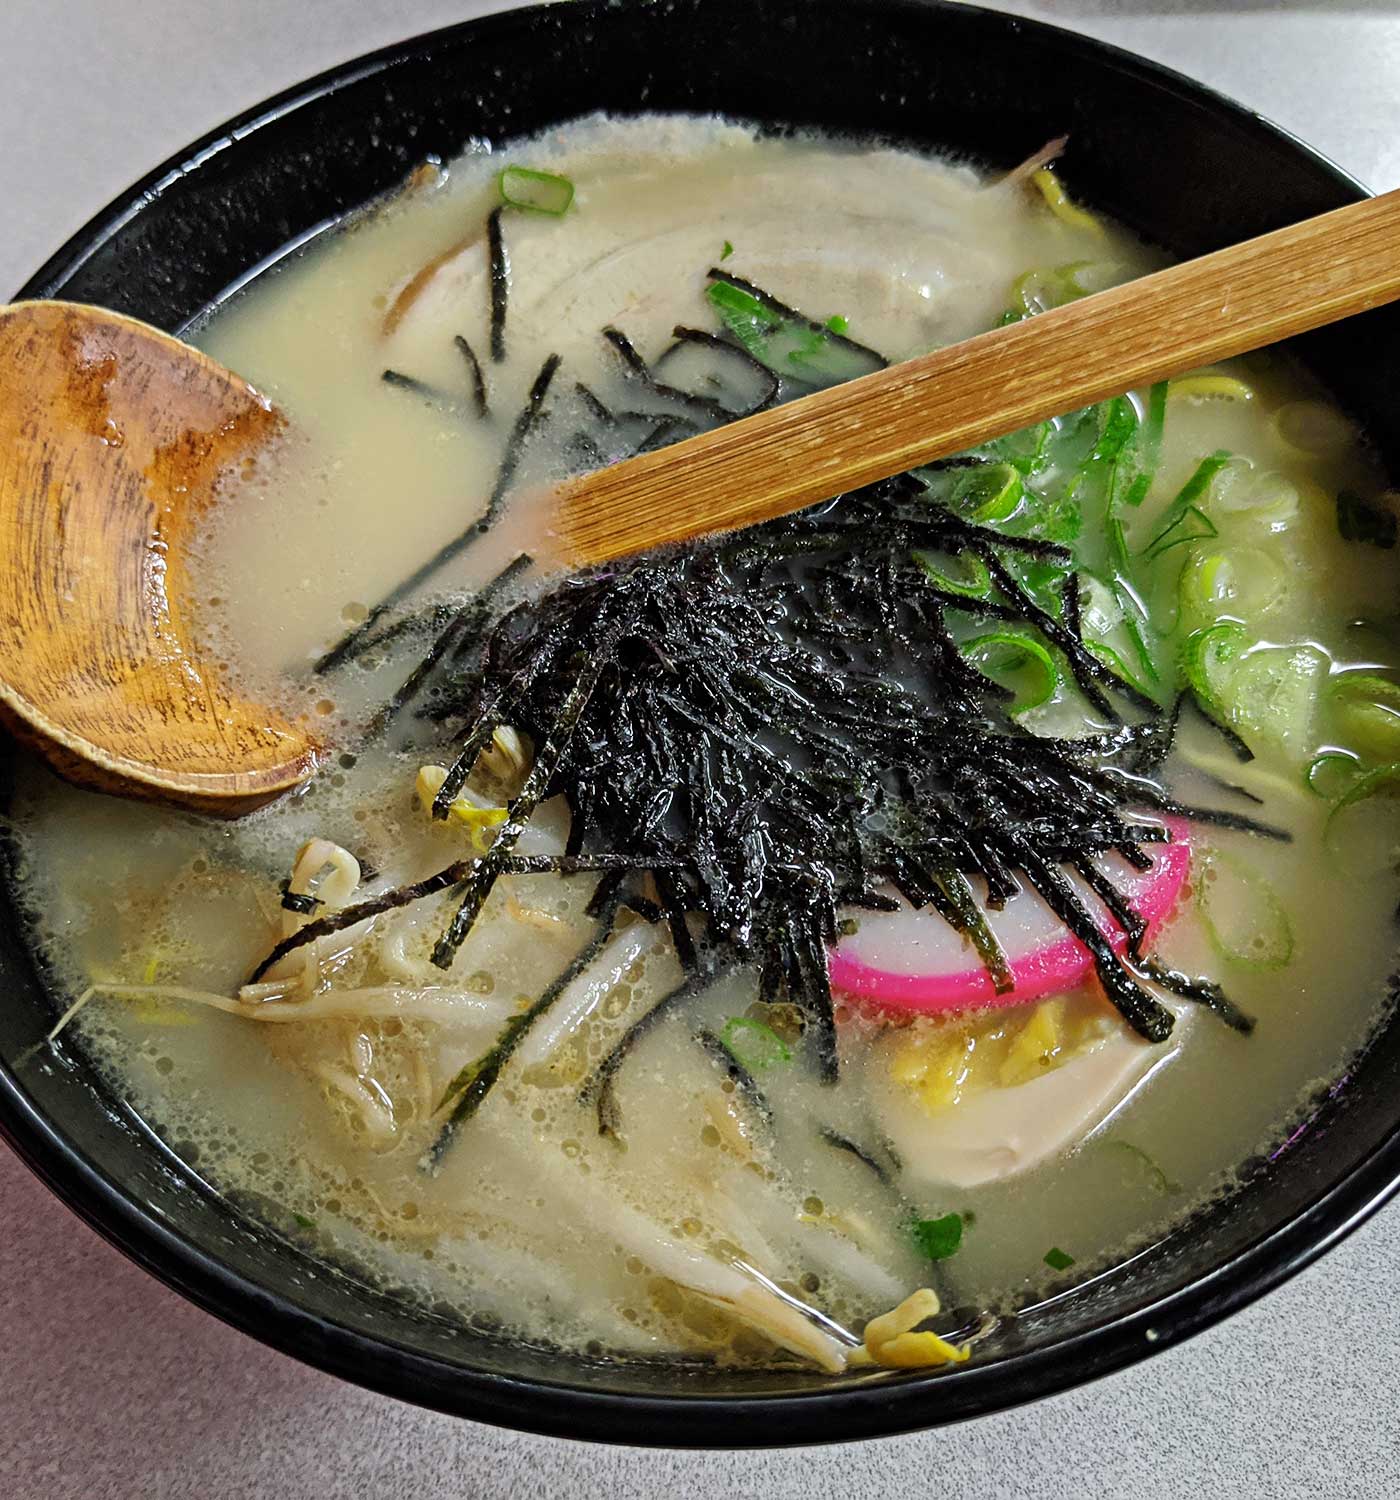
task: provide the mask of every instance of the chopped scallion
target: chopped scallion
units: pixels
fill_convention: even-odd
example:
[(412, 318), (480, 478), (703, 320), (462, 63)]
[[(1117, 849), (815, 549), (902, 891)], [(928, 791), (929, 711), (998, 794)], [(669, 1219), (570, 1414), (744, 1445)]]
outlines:
[(506, 166), (498, 176), (499, 188), (503, 202), (515, 207), (552, 216), (562, 216), (573, 202), (575, 187), (571, 180), (559, 175), (516, 166)]
[(1388, 761), (1400, 758), (1400, 685), (1369, 673), (1347, 672), (1333, 679), (1329, 685), (1328, 696), (1336, 716), (1338, 731), (1344, 743), (1370, 756)]
[(1015, 512), (1022, 501), (1023, 483), (1019, 470), (1009, 461), (970, 468), (959, 478), (953, 489), (951, 499), (953, 508), (970, 521), (982, 525), (1008, 520)]
[(1100, 641), (1085, 639), (1084, 644), (1085, 648), (1132, 688), (1147, 697), (1151, 696), (1148, 685), (1138, 680), (1127, 666), (1120, 654), (1111, 647)]
[(723, 1044), (739, 1063), (751, 1072), (758, 1072), (792, 1061), (792, 1051), (779, 1035), (764, 1022), (750, 1017), (732, 1017), (726, 1021), (720, 1035)]
[(944, 592), (968, 598), (987, 598), (992, 591), (992, 580), (986, 564), (972, 552), (958, 554), (957, 561), (962, 571), (962, 577), (945, 570), (935, 562), (934, 555), (926, 552), (915, 552), (914, 557), (931, 581)]
[(1171, 399), (1206, 400), (1220, 399), (1241, 402), (1250, 402), (1254, 397), (1254, 391), (1248, 384), (1234, 377), (1216, 373), (1198, 373), (1169, 381), (1167, 388)]
[(1222, 698), (1232, 665), (1238, 658), (1246, 639), (1246, 631), (1242, 625), (1227, 620), (1192, 631), (1181, 647), (1181, 668), (1183, 675), (1199, 701), (1207, 710), (1219, 713), (1223, 707)]
[(1071, 1256), (1058, 1247), (1052, 1247), (1043, 1257), (1045, 1264), (1055, 1271), (1064, 1271), (1075, 1264), (1075, 1258)]
[(1016, 696), (1010, 712), (1021, 713), (1043, 705), (1053, 697), (1061, 679), (1060, 670), (1050, 652), (1034, 635), (1024, 631), (1004, 630), (981, 634), (961, 644), (962, 654), (985, 675), (1012, 691)]
[(1192, 873), (1197, 902), (1207, 934), (1219, 953), (1228, 960), (1255, 970), (1283, 969), (1291, 960), (1294, 952), (1293, 930), (1283, 905), (1267, 878), (1233, 855), (1218, 851), (1204, 850), (1199, 853)]
[(1193, 502), (1181, 510), (1154, 537), (1143, 554), (1146, 561), (1154, 561), (1164, 553), (1176, 547), (1218, 537), (1218, 529), (1201, 508)]
[(1096, 1143), (1106, 1150), (1112, 1150), (1132, 1160), (1146, 1174), (1148, 1182), (1157, 1191), (1165, 1195), (1183, 1192), (1182, 1184), (1170, 1178), (1152, 1156), (1140, 1147), (1124, 1139), (1110, 1137), (1101, 1139)]
[(1378, 767), (1359, 776), (1339, 797), (1328, 815), (1326, 832), (1329, 837), (1339, 813), (1379, 794), (1395, 795), (1400, 794), (1400, 761)]
[(1309, 789), (1322, 798), (1329, 800), (1340, 796), (1361, 772), (1361, 764), (1358, 757), (1347, 751), (1332, 749), (1320, 753), (1310, 762), (1305, 771), (1304, 778)]

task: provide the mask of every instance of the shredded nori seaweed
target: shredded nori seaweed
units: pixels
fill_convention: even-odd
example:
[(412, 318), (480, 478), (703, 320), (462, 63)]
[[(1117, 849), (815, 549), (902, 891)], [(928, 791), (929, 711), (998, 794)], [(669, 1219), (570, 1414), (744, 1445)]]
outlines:
[(548, 393), (561, 360), (555, 353), (546, 358), (511, 429), (484, 513), (378, 601), (367, 613), (367, 617), (315, 662), (313, 671), (322, 675), (385, 639), (372, 633), (384, 614), (410, 596), (487, 533), (499, 518), (504, 499), (514, 479), (527, 446), (543, 421)]
[[(460, 718), (467, 728), (434, 810), (443, 816), (497, 725), (515, 724), (542, 748), (491, 850), (433, 886), (461, 885), (459, 908), (434, 949), (434, 963), (449, 967), (539, 801), (562, 794), (573, 816), (568, 856), (619, 854), (622, 867), (651, 873), (691, 987), (740, 962), (758, 965), (764, 999), (784, 995), (805, 1011), (823, 1075), (835, 1077), (837, 1053), (826, 957), (842, 904), (878, 897), (884, 884), (976, 936), (965, 902), (947, 896), (967, 876), (981, 876), (993, 902), (1028, 881), (1089, 950), (1108, 996), (1144, 1037), (1164, 1040), (1172, 1019), (1103, 936), (1084, 897), (1063, 871), (1117, 850), (1140, 864), (1165, 830), (1134, 815), (1136, 806), (1266, 832), (1249, 818), (1182, 806), (1150, 778), (1171, 732), (1165, 715), (1148, 716), (1118, 680), (1102, 683), (1092, 657), (1066, 649), (1065, 664), (1082, 691), (1108, 703), (1114, 727), (1077, 741), (1037, 736), (1018, 727), (991, 683), (961, 658), (944, 615), (951, 609), (910, 556), (916, 546), (989, 556), (1023, 547), (934, 507), (902, 481), (884, 481), (827, 506), (731, 537), (569, 579), (541, 597), (510, 609), (465, 652), (439, 664), (430, 715)], [(598, 1094), (637, 1038), (630, 1033), (599, 1073)], [(1112, 908), (1127, 910), (1101, 872), (1091, 883)], [(1009, 588), (1007, 606), (1039, 620), (1040, 610)], [(1153, 974), (1164, 987), (1202, 999), (1195, 987)]]
[(474, 408), (478, 418), (486, 418), (489, 413), (488, 393), (485, 378), (479, 361), (471, 345), (464, 335), (459, 333), (454, 338), (454, 343), (466, 362), (471, 381)]
[(765, 1126), (771, 1126), (773, 1119), (772, 1109), (762, 1089), (749, 1070), (717, 1034), (706, 1028), (697, 1028), (693, 1034), (694, 1040), (734, 1085), (737, 1092)]
[[(916, 907), (931, 907), (974, 944), (996, 982), (1009, 976), (984, 916), (1029, 883), (1088, 950), (1105, 992), (1134, 1030), (1156, 1042), (1171, 1034), (1173, 1015), (1140, 982), (1207, 1006), (1238, 1031), (1253, 1024), (1214, 985), (1159, 966), (1140, 952), (1146, 928), (1097, 861), (1111, 851), (1144, 870), (1148, 846), (1169, 836), (1152, 812), (1285, 838), (1246, 816), (1180, 805), (1154, 777), (1171, 748), (1181, 703), (1164, 712), (1083, 645), (1077, 579), (1069, 571), (1050, 604), (1020, 580), (1021, 567), (1072, 568), (1069, 549), (1045, 539), (1009, 536), (962, 519), (932, 497), (924, 471), (881, 482), (762, 527), (571, 577), (537, 598), (499, 610), (490, 596), (432, 613), (433, 646), (381, 715), (385, 722), (431, 682), (419, 719), (458, 724), (457, 753), (432, 809), (443, 818), (499, 725), (519, 727), (541, 748), (488, 853), (313, 921), (275, 947), (253, 978), (301, 944), (436, 892), (454, 890), (459, 906), (433, 950), (433, 963), (448, 969), (500, 876), (526, 870), (602, 873), (589, 911), (601, 920), (579, 957), (448, 1091), (453, 1110), (430, 1165), (485, 1095), (525, 1028), (600, 949), (622, 901), (669, 928), (685, 977), (624, 1032), (581, 1089), (606, 1135), (619, 1133), (616, 1074), (637, 1043), (663, 1018), (737, 968), (753, 967), (764, 1001), (788, 1000), (804, 1012), (805, 1040), (824, 1079), (836, 1078), (839, 1056), (827, 957), (843, 906), (891, 909), (890, 888)], [(956, 621), (1015, 621), (1044, 639), (1103, 728), (1075, 740), (1031, 734), (1010, 715), (1007, 692), (962, 656)], [(624, 378), (662, 405), (652, 412), (614, 410), (582, 383), (573, 392), (593, 430), (575, 433), (572, 450), (592, 462), (629, 423), (635, 452), (737, 415), (724, 401), (667, 384), (619, 329), (607, 329)], [(485, 518), (401, 585), (321, 665), (388, 638), (395, 626), (370, 635), (378, 619), (493, 521), (560, 361), (550, 356), (515, 426)], [(919, 549), (978, 559), (993, 585), (986, 599), (941, 591), (913, 557)], [(513, 847), (539, 804), (559, 795), (572, 821), (565, 855), (518, 857)], [(497, 214), (491, 216), (493, 358), (503, 334), (508, 270)], [(725, 272), (710, 274), (881, 364), (882, 357)], [(1068, 869), (1086, 883), (1128, 933), (1127, 953), (1116, 953)], [(736, 353), (761, 373), (767, 368), (733, 341), (677, 327), (675, 338)], [(869, 1155), (829, 1132), (823, 1138), (876, 1167)], [(736, 1065), (719, 1039), (701, 1031), (700, 1043)], [(627, 880), (649, 882), (652, 894), (621, 895)], [(766, 376), (761, 405), (776, 399), (781, 380)]]
[(487, 231), (490, 266), (490, 345), (492, 362), (499, 364), (506, 359), (505, 333), (510, 284), (510, 261), (502, 230), (502, 207), (497, 207), (487, 218)]
[(890, 1185), (892, 1178), (891, 1169), (883, 1163), (868, 1150), (844, 1135), (827, 1127), (820, 1127), (818, 1133), (823, 1142), (832, 1147), (853, 1156), (871, 1171), (882, 1185)]

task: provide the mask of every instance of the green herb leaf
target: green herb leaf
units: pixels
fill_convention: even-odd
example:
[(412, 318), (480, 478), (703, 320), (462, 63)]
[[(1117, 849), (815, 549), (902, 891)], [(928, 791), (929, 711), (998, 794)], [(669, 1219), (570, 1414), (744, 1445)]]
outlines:
[(1055, 1271), (1064, 1271), (1075, 1264), (1076, 1259), (1057, 1247), (1052, 1247), (1043, 1257), (1045, 1264)]
[(837, 317), (821, 324), (767, 296), (714, 269), (705, 294), (729, 332), (751, 356), (782, 377), (819, 387), (833, 385), (885, 366), (882, 356), (844, 338), (844, 320)]
[(749, 1017), (732, 1017), (726, 1021), (721, 1033), (721, 1040), (727, 1049), (744, 1068), (751, 1072), (757, 1072), (792, 1061), (792, 1051), (773, 1029), (763, 1022)]
[(964, 1220), (958, 1213), (951, 1213), (939, 1218), (915, 1220), (912, 1226), (914, 1240), (921, 1252), (930, 1260), (941, 1260), (949, 1258), (958, 1251), (962, 1241)]
[(314, 1219), (297, 1212), (293, 1212), (292, 1217), (297, 1226), (303, 1230), (314, 1230), (317, 1226), (316, 1221)]
[(1397, 518), (1390, 511), (1370, 504), (1352, 491), (1344, 490), (1337, 494), (1337, 520), (1339, 533), (1346, 540), (1369, 544), (1385, 549), (1395, 548), (1397, 538)]
[(734, 248), (733, 243), (726, 239), (723, 243), (722, 253), (720, 257), (721, 261), (728, 259), (734, 252)]

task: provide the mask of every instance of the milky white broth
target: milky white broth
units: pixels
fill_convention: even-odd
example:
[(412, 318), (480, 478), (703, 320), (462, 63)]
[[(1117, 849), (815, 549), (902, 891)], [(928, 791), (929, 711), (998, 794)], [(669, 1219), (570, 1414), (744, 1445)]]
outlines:
[[(451, 901), (438, 896), (391, 915), (355, 943), (326, 942), (325, 993), (374, 988), (378, 1014), (265, 1024), (160, 994), (94, 997), (73, 1026), (143, 1117), (206, 1179), (291, 1237), (373, 1279), (489, 1326), (573, 1348), (770, 1362), (786, 1348), (824, 1363), (765, 1310), (749, 1318), (726, 1305), (735, 1257), (854, 1330), (922, 1284), (943, 1295), (945, 1332), (982, 1308), (1009, 1309), (1039, 1294), (1053, 1246), (1086, 1275), (1165, 1231), (1255, 1150), (1281, 1138), (1306, 1091), (1335, 1076), (1374, 1020), (1392, 945), (1392, 826), (1384, 799), (1341, 815), (1324, 843), (1328, 801), (1305, 788), (1302, 772), (1331, 729), (1257, 693), (1236, 720), (1258, 757), (1239, 765), (1222, 738), (1193, 719), (1165, 771), (1179, 797), (1253, 813), (1294, 833), (1292, 845), (1196, 829), (1197, 871), (1155, 948), (1172, 965), (1217, 978), (1259, 1024), (1247, 1038), (1180, 1002), (1178, 1035), (1156, 1050), (1134, 1039), (1092, 983), (1058, 1006), (1059, 1039), (1036, 1089), (1087, 1051), (1117, 1059), (1081, 1120), (972, 1072), (957, 1103), (929, 1106), (903, 1075), (958, 1033), (996, 1051), (987, 1019), (914, 1025), (843, 1004), (841, 1082), (824, 1087), (800, 1056), (760, 1074), (775, 1120), (766, 1146), (691, 1031), (744, 1015), (757, 996), (752, 974), (728, 980), (646, 1038), (620, 1080), (626, 1149), (601, 1136), (577, 1085), (622, 1030), (677, 980), (665, 931), (636, 921), (612, 940), (609, 971), (556, 1051), (528, 1041), (432, 1176), (419, 1168), (446, 1082), (567, 964), (582, 940), (590, 879), (503, 879), (448, 975), (426, 963)], [(1025, 182), (994, 184), (939, 160), (820, 141), (769, 141), (709, 120), (582, 121), (496, 155), (482, 150), (257, 279), (198, 331), (199, 345), (270, 395), (296, 432), (276, 465), (225, 495), (198, 558), (205, 632), (265, 692), (278, 683), (343, 748), (305, 791), (230, 825), (77, 792), (25, 763), (16, 802), (33, 908), (48, 953), (74, 995), (93, 979), (232, 994), (282, 930), (278, 888), (307, 839), (331, 839), (394, 882), (417, 878), (467, 852), (463, 827), (429, 822), (412, 790), (419, 765), (452, 757), (357, 742), (362, 714), (398, 686), (424, 639), (329, 677), (309, 677), (311, 660), (481, 510), (511, 423), (547, 353), (561, 354), (560, 402), (578, 379), (612, 393), (619, 382), (599, 329), (615, 323), (652, 359), (679, 323), (718, 331), (704, 275), (732, 242), (724, 267), (897, 359), (995, 325), (1025, 271), (1086, 261), (1107, 281), (1150, 270), (1153, 258), (1119, 231), (1059, 218)], [(1285, 363), (1267, 357), (1216, 372), (1247, 380), (1253, 398), (1173, 393), (1155, 483), (1129, 530), (1139, 545), (1205, 455), (1224, 448), (1237, 458), (1202, 502), (1224, 544), (1287, 587), (1219, 597), (1268, 645), (1314, 644), (1306, 689), (1320, 696), (1345, 667), (1390, 668), (1394, 552), (1340, 537), (1333, 498), (1340, 487), (1375, 497), (1380, 484), (1354, 434)], [(1222, 956), (1195, 908), (1205, 848), (1272, 883), (1293, 950), (1264, 968)], [(506, 215), (512, 286), (504, 363), (491, 363), (485, 223), (505, 161), (568, 175), (578, 191), (567, 216)], [(533, 447), (497, 533), (433, 582), (438, 593), (467, 590), (532, 541), (530, 494), (565, 466), (556, 435)], [(384, 383), (388, 366), (465, 400), (466, 370), (451, 335), (465, 334), (487, 370), (492, 417), (484, 423)], [(933, 1264), (915, 1243), (910, 1219), (964, 1217), (958, 1252)], [(817, 1131), (895, 1146), (903, 1167), (888, 1184)], [(384, 321), (416, 270), (443, 259), (388, 335)], [(1041, 1160), (986, 1168), (985, 1131)], [(968, 1118), (974, 1163), (954, 1168), (949, 1123)], [(558, 849), (564, 814), (549, 806), (528, 838)], [(1266, 507), (1238, 500), (1259, 474), (1284, 498)], [(1069, 709), (1058, 699), (1037, 712), (1058, 732)], [(1209, 779), (1213, 774), (1264, 799), (1256, 808)], [(1013, 1043), (1035, 1007), (1004, 1013)], [(1181, 549), (1188, 567), (1216, 555), (1205, 545)], [(440, 1013), (414, 1011), (430, 986)]]

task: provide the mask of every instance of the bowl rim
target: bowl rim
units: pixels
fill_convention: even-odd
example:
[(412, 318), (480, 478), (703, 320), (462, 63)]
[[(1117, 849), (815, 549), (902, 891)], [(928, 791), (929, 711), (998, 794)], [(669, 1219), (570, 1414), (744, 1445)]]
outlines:
[[(40, 1111), (7, 1067), (0, 1065), (0, 1135), (54, 1194), (116, 1248), (170, 1287), (232, 1327), (309, 1365), (377, 1392), (438, 1410), (532, 1433), (592, 1441), (698, 1448), (774, 1447), (837, 1442), (902, 1433), (995, 1412), (1071, 1389), (1191, 1337), (1278, 1286), (1346, 1237), (1400, 1189), (1400, 1116), (1390, 1134), (1290, 1218), (1184, 1287), (1062, 1341), (980, 1368), (974, 1363), (939, 1385), (937, 1410), (930, 1410), (929, 1377), (913, 1375), (857, 1385), (831, 1384), (772, 1395), (640, 1394), (596, 1390), (561, 1379), (529, 1379), (461, 1366), (298, 1307), (282, 1294), (233, 1270), (174, 1229), (85, 1157), (59, 1125)], [(552, 4), (517, 7), (423, 33), (336, 65), (245, 110), (146, 174), (73, 233), (23, 285), (14, 300), (47, 296), (167, 189), (243, 138), (324, 97), (463, 36), (502, 38), (527, 31)], [(1352, 199), (1368, 196), (1366, 187), (1290, 131), (1183, 73), (1082, 33), (958, 0), (804, 0), (805, 5), (829, 11), (950, 13), (988, 28), (1025, 32), (1188, 100), (1254, 137), (1285, 145)], [(575, 0), (568, 10), (581, 23), (616, 8), (615, 0)]]

